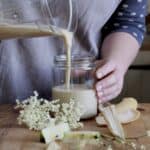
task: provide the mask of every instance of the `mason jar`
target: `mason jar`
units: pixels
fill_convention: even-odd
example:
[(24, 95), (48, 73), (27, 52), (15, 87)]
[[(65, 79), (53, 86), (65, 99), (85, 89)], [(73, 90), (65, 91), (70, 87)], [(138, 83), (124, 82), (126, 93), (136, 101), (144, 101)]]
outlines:
[(71, 98), (72, 99), (73, 99), (78, 102), (79, 102), (81, 106), (83, 109), (83, 114), (81, 118), (81, 119), (85, 119), (90, 118), (96, 115), (97, 113), (97, 100), (94, 88), (93, 87), (94, 82), (93, 71), (95, 65), (94, 64), (94, 58), (91, 56), (72, 56), (71, 59), (71, 71), (70, 84), (70, 88), (67, 88), (65, 83), (66, 77), (66, 72), (67, 68), (66, 57), (65, 55), (60, 55), (55, 57), (54, 76), (54, 85), (52, 91), (53, 100), (54, 99), (59, 99), (61, 104), (62, 103), (69, 102)]

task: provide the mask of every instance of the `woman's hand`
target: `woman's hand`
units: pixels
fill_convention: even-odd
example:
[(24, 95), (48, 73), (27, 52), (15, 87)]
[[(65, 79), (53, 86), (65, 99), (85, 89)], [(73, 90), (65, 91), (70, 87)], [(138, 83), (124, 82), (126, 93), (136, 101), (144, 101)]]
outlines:
[(104, 103), (111, 100), (116, 97), (121, 93), (123, 86), (124, 78), (124, 74), (125, 74), (123, 70), (119, 68), (119, 64), (117, 64), (117, 62), (110, 60), (101, 60), (103, 61), (98, 61), (96, 72), (96, 82), (95, 86), (98, 99), (98, 100), (100, 103)]

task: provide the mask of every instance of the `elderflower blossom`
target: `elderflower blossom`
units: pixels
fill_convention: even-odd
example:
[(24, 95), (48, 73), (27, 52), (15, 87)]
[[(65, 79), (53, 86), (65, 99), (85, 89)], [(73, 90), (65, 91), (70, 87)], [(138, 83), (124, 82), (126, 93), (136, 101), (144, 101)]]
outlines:
[(36, 130), (41, 130), (46, 127), (47, 127), (49, 123), (50, 123), (52, 119), (49, 113), (49, 112), (56, 113), (59, 111), (60, 105), (58, 104), (58, 100), (50, 102), (44, 99), (38, 99), (38, 93), (36, 92), (34, 92), (34, 96), (31, 96), (31, 97), (27, 99), (22, 102), (21, 102), (18, 100), (16, 100), (17, 104), (16, 109), (18, 108), (21, 109), (20, 112), (19, 117), (17, 119), (19, 123), (20, 124), (24, 124), (28, 126), (30, 130), (31, 129)]
[(75, 100), (71, 99), (69, 103), (64, 103), (62, 104), (60, 112), (59, 111), (56, 115), (56, 119), (59, 123), (59, 121), (67, 122), (72, 130), (73, 129), (79, 128), (83, 126), (83, 124), (79, 122), (82, 114), (83, 114), (82, 110), (81, 112), (82, 108), (79, 103), (75, 102)]
[(60, 122), (68, 123), (68, 124), (72, 130), (73, 129), (78, 128), (83, 126), (83, 124), (79, 122), (82, 114), (82, 109), (78, 102), (77, 104), (72, 98), (69, 103), (67, 103), (59, 104), (59, 100), (51, 101), (49, 101), (45, 99), (38, 99), (38, 95), (39, 96), (37, 92), (34, 92), (34, 96), (32, 96), (22, 102), (21, 102), (18, 100), (16, 100), (17, 106), (14, 108), (18, 109), (22, 109), (20, 111), (19, 117), (17, 118), (18, 122), (20, 125), (23, 124), (27, 125), (31, 130), (41, 130), (47, 127), (52, 122), (56, 124)]

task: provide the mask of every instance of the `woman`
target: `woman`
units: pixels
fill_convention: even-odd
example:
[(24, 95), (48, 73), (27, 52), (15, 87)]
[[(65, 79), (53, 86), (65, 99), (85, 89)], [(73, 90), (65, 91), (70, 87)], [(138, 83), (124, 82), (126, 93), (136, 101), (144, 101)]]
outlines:
[[(78, 25), (74, 40), (73, 52), (77, 53), (81, 52), (91, 54), (95, 56), (99, 55), (101, 59), (98, 62), (96, 73), (97, 82), (96, 85), (96, 91), (100, 102), (105, 102), (111, 100), (117, 96), (118, 96), (122, 89), (124, 80), (125, 73), (137, 54), (143, 40), (145, 31), (146, 0), (92, 0), (77, 0), (74, 2), (78, 3), (78, 13), (77, 17)], [(42, 38), (18, 39), (5, 40), (1, 41), (0, 48), (0, 103), (14, 103), (16, 98), (23, 99), (31, 95), (33, 90), (37, 90), (42, 97), (49, 97), (52, 84), (52, 76), (53, 58), (59, 48), (56, 43), (58, 42), (55, 38), (49, 37)], [(34, 18), (38, 16), (38, 8), (33, 7), (29, 4), (27, 8), (22, 6), (23, 1), (17, 1), (17, 6), (22, 8), (23, 12), (22, 17), (29, 18)], [(63, 2), (61, 0), (57, 6), (63, 7)]]

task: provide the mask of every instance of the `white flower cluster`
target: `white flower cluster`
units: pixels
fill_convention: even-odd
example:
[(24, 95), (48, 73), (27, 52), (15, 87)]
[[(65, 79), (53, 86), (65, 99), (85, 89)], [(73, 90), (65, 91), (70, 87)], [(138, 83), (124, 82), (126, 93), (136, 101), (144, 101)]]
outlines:
[(21, 108), (19, 117), (18, 118), (17, 117), (19, 124), (26, 124), (29, 128), (30, 129), (37, 130), (41, 130), (46, 127), (47, 127), (49, 123), (50, 123), (52, 118), (50, 116), (49, 112), (55, 113), (59, 111), (60, 105), (59, 106), (58, 101), (59, 100), (50, 102), (44, 99), (38, 99), (38, 93), (36, 92), (34, 92), (34, 96), (31, 96), (31, 97), (27, 99), (22, 102), (21, 102), (18, 100), (16, 100), (17, 104), (18, 105), (14, 108), (19, 108), (20, 110)]
[(60, 110), (56, 115), (56, 121), (68, 122), (69, 125), (71, 129), (75, 129), (78, 128), (83, 127), (83, 124), (79, 122), (82, 114), (83, 114), (82, 110), (81, 112), (82, 108), (79, 103), (75, 102), (75, 100), (71, 99), (69, 103), (63, 103), (61, 106)]
[(45, 99), (38, 99), (38, 95), (39, 96), (37, 92), (34, 92), (34, 96), (32, 96), (22, 102), (21, 102), (18, 100), (16, 100), (17, 106), (14, 108), (19, 109), (20, 109), (20, 113), (18, 119), (19, 124), (24, 124), (28, 126), (30, 130), (41, 130), (47, 127), (50, 123), (54, 121), (55, 118), (56, 122), (57, 123), (58, 123), (62, 121), (68, 123), (71, 129), (73, 128), (77, 128), (81, 126), (80, 119), (81, 115), (82, 115), (80, 107), (74, 102), (76, 101), (71, 100), (70, 103), (64, 103), (61, 105), (59, 104), (59, 100), (51, 101), (49, 101)]

